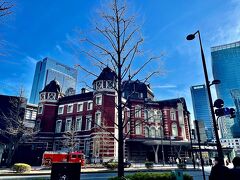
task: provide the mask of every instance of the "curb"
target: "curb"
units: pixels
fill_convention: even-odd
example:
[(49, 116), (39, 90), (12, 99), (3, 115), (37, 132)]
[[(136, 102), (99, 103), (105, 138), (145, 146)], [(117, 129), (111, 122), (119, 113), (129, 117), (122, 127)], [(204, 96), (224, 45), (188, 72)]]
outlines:
[[(8, 173), (0, 174), (0, 178), (2, 176), (31, 176), (35, 175), (44, 176), (49, 175), (50, 177), (51, 173), (51, 172), (47, 173), (24, 173), (20, 174), (16, 173)], [(177, 169), (177, 168), (173, 169), (144, 169), (136, 170), (138, 169), (125, 170), (125, 172), (137, 172), (135, 173), (140, 172), (158, 172), (173, 171)], [(117, 173), (117, 170), (106, 170), (108, 169), (99, 171), (80, 172), (83, 174), (100, 173)], [(189, 171), (202, 171), (199, 169), (190, 168), (188, 169), (187, 169), (182, 170), (186, 172)]]

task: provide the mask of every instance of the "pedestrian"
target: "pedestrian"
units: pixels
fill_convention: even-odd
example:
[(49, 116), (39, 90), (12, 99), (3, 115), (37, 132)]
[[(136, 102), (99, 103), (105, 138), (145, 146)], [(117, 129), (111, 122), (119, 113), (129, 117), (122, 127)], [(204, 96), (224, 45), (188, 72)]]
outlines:
[(200, 166), (200, 162), (199, 158), (196, 158), (196, 163), (199, 169)]
[(240, 157), (235, 157), (232, 162), (234, 167), (232, 167), (234, 168), (229, 170), (230, 174), (230, 178), (228, 179), (235, 180), (239, 180), (240, 178)]
[(209, 158), (209, 165), (212, 166), (213, 164), (212, 165), (212, 160), (213, 159)]
[(179, 164), (179, 158), (176, 158), (176, 163)]
[(215, 157), (215, 165), (212, 167), (211, 172), (209, 178), (209, 180), (229, 180), (227, 179), (231, 180), (229, 178), (229, 176), (230, 175), (228, 167), (224, 166), (224, 162), (223, 160), (218, 158), (219, 157)]

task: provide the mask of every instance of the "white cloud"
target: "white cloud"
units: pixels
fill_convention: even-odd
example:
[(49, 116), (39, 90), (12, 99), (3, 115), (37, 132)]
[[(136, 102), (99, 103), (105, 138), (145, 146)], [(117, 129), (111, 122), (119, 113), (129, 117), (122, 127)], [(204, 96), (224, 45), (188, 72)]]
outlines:
[(26, 56), (25, 60), (30, 63), (35, 65), (36, 64), (38, 60), (29, 56)]
[(62, 53), (62, 47), (60, 45), (56, 45), (57, 50), (61, 53)]
[(174, 85), (167, 84), (165, 85), (153, 85), (152, 88), (156, 89), (160, 89), (171, 88), (175, 88), (178, 86)]

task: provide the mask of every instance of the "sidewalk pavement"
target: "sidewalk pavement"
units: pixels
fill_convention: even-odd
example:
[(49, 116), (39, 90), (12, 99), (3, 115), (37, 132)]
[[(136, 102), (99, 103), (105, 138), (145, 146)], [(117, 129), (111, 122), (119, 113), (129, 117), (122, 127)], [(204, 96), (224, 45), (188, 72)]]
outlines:
[[(22, 173), (18, 173), (14, 172), (9, 168), (0, 168), (0, 176), (13, 176), (18, 175), (22, 176), (35, 175), (50, 175), (51, 173), (51, 169), (47, 169), (40, 166), (33, 166), (31, 171), (30, 172)], [(177, 169), (178, 169), (176, 165), (172, 166), (173, 165), (165, 165), (165, 166), (157, 164), (151, 169), (147, 169), (144, 164), (133, 164), (132, 167), (128, 168), (125, 168), (125, 171), (137, 172), (144, 171), (171, 171)], [(82, 173), (109, 173), (118, 171), (116, 170), (110, 170), (106, 168), (97, 166), (96, 167), (92, 167), (82, 167), (81, 170)], [(187, 170), (194, 170), (192, 165), (187, 165)], [(195, 170), (201, 170), (197, 168), (196, 168)]]

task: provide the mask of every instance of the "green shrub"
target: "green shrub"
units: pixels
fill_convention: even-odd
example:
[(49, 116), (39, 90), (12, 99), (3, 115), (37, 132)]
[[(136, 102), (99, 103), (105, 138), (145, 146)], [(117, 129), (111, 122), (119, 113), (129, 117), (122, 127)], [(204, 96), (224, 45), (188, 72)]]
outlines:
[(107, 168), (113, 170), (117, 168), (118, 167), (118, 163), (111, 162), (113, 163), (107, 163), (106, 166)]
[(145, 162), (145, 166), (148, 170), (149, 169), (153, 168), (153, 162)]
[(12, 170), (18, 172), (16, 173), (30, 172), (31, 170), (31, 166), (27, 164), (23, 163), (15, 163), (12, 168)]
[[(123, 178), (114, 177), (110, 178), (108, 179), (110, 180), (174, 180), (176, 179), (176, 175), (175, 174), (170, 172), (160, 173), (147, 173), (139, 172), (141, 173), (130, 174), (132, 175), (127, 175)], [(193, 180), (193, 177), (187, 174), (184, 174), (183, 177), (184, 180)]]
[(183, 174), (183, 179), (186, 180), (193, 180), (193, 177), (188, 174)]

